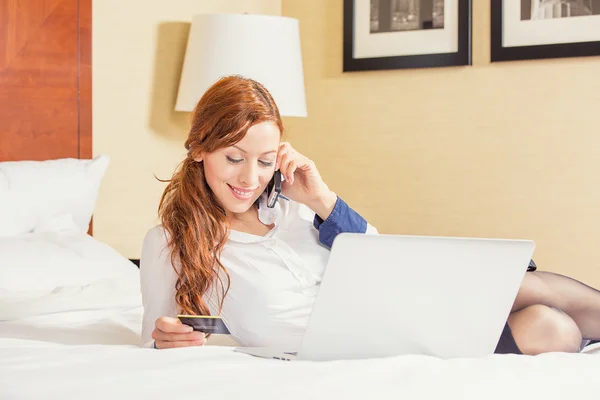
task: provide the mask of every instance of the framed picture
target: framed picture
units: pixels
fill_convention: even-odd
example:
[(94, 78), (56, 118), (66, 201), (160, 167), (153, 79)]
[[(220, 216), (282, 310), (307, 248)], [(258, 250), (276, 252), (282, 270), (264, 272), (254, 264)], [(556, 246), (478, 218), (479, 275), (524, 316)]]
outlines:
[(491, 0), (491, 62), (513, 60), (538, 59), (600, 55), (600, 0)]
[(355, 71), (471, 65), (471, 23), (472, 17), (471, 0), (344, 0), (343, 71)]

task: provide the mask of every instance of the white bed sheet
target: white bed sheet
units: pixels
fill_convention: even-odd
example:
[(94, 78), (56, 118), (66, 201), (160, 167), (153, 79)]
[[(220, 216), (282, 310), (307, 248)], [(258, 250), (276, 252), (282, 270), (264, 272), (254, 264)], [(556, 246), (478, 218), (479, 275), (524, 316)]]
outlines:
[(356, 399), (375, 398), (414, 399), (449, 398), (474, 399), (600, 399), (600, 356), (587, 354), (546, 354), (538, 356), (494, 355), (481, 359), (465, 359), (443, 360), (425, 356), (404, 356), (367, 360), (324, 362), (290, 362), (262, 359), (234, 352), (233, 347), (215, 346), (157, 351), (138, 347), (141, 312), (141, 308), (118, 310), (63, 313), (0, 324), (0, 399), (96, 399), (129, 398), (158, 399), (171, 398), (230, 399), (245, 398), (278, 399), (333, 398)]
[[(0, 399), (118, 399), (122, 398), (159, 399), (195, 398), (204, 399), (366, 399), (426, 399), (437, 398), (484, 399), (600, 399), (600, 354), (546, 354), (535, 357), (510, 355), (493, 355), (486, 358), (443, 360), (425, 356), (403, 356), (366, 360), (326, 362), (290, 362), (262, 359), (234, 352), (232, 346), (219, 346), (166, 350), (139, 348), (142, 308), (135, 274), (127, 273), (110, 279), (104, 279), (78, 288), (70, 287), (39, 297), (12, 302), (14, 314), (26, 317), (0, 322)], [(2, 299), (10, 301), (10, 294), (3, 294)]]

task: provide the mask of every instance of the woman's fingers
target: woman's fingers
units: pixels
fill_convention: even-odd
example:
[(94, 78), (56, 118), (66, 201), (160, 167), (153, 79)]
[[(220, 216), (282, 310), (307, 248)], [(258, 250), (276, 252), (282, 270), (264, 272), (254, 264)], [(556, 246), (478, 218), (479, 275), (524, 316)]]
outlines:
[(202, 346), (206, 341), (204, 332), (195, 331), (189, 326), (182, 323), (178, 318), (166, 317), (160, 317), (155, 322), (155, 328), (152, 334), (152, 338), (155, 339), (155, 346), (160, 349), (177, 347)]
[(294, 172), (296, 171), (297, 167), (297, 162), (294, 160), (290, 160), (287, 164), (286, 171), (286, 175), (285, 173), (286, 179), (290, 185), (294, 183)]
[(293, 184), (293, 174), (297, 167), (297, 162), (293, 154), (287, 153), (282, 156), (280, 167), (280, 171), (284, 176), (286, 180), (289, 184)]
[(166, 332), (156, 329), (155, 329), (152, 334), (153, 339), (160, 341), (190, 341), (205, 340), (205, 334), (201, 332), (197, 331), (186, 333), (172, 333)]
[(275, 170), (279, 170), (281, 167), (282, 162), (281, 162), (283, 157), (290, 151), (291, 147), (288, 142), (282, 142), (279, 147), (276, 161)]
[(181, 323), (181, 322), (178, 318), (166, 317), (161, 317), (156, 320), (155, 324), (155, 328), (156, 328), (163, 332), (172, 333), (188, 333), (193, 331), (193, 328), (187, 325)]
[(159, 349), (178, 348), (185, 347), (200, 346), (204, 345), (204, 340), (200, 340), (198, 341), (156, 341), (156, 347)]

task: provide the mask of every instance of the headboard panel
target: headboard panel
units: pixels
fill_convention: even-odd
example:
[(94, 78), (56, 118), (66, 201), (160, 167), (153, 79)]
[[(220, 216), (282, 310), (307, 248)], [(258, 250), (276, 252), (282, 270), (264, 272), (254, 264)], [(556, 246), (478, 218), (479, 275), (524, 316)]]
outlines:
[(76, 158), (92, 158), (91, 48), (92, 0), (0, 0), (0, 105), (0, 161), (31, 160), (40, 160), (69, 157)]
[[(92, 158), (92, 0), (0, 0), (0, 161), (39, 160), (62, 158)], [(88, 234), (92, 234), (91, 222)]]

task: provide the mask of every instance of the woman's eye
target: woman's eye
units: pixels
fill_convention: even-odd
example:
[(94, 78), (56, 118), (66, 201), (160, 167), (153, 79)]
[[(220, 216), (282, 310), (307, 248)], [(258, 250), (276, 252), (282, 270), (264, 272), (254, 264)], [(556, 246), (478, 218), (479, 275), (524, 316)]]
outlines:
[(230, 157), (226, 156), (226, 157), (229, 162), (233, 164), (237, 164), (243, 161), (243, 159), (234, 159)]
[(270, 162), (264, 161), (259, 160), (259, 164), (260, 162), (263, 166), (268, 167), (272, 167), (274, 164), (274, 162)]

